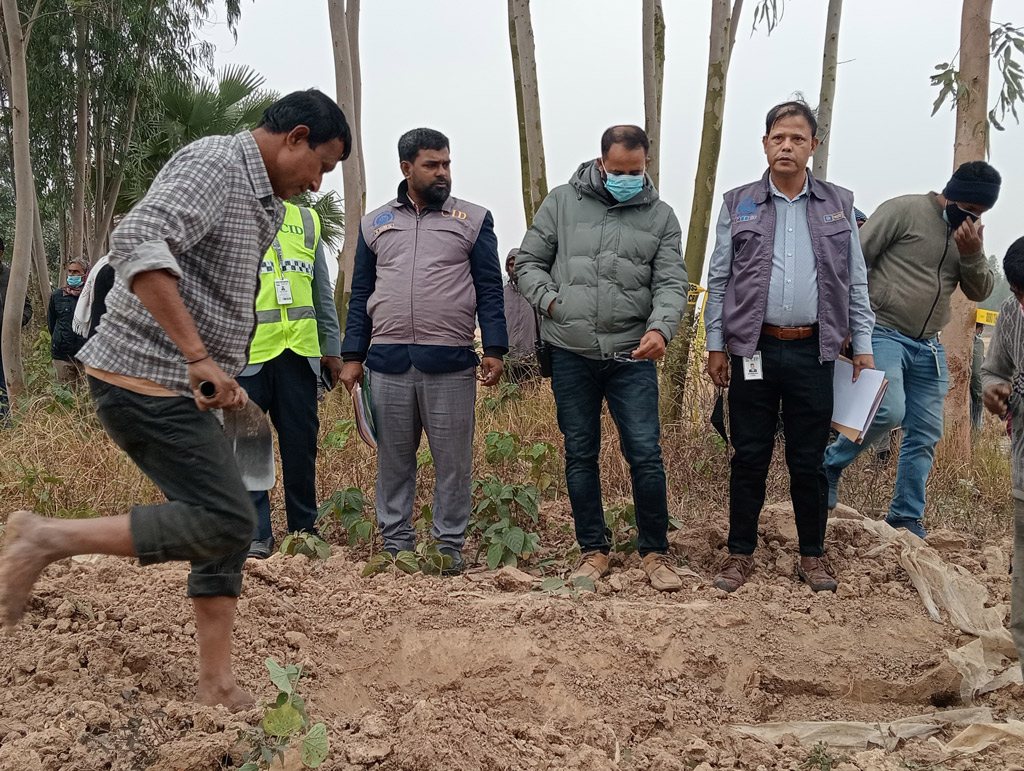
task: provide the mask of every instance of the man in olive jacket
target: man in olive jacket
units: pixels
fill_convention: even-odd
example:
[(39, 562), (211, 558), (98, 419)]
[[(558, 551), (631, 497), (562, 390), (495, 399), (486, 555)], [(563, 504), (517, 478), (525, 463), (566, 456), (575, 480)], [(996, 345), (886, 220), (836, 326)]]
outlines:
[(903, 429), (895, 489), (886, 520), (891, 526), (906, 529), (923, 538), (926, 483), (943, 429), (943, 407), (948, 385), (946, 355), (938, 334), (950, 319), (950, 296), (958, 286), (969, 300), (982, 301), (990, 295), (995, 280), (985, 257), (980, 217), (996, 203), (1002, 179), (996, 170), (983, 160), (961, 164), (941, 193), (906, 195), (882, 203), (859, 233), (868, 270), (870, 302), (877, 319), (872, 338), (876, 367), (884, 370), (889, 386), (873, 423), (861, 445), (841, 436), (826, 450), (824, 465), (829, 485), (829, 508), (836, 507), (839, 475), (860, 453), (899, 424)]
[(541, 338), (552, 346), (552, 381), (559, 426), (565, 438), (567, 482), (577, 537), (584, 558), (572, 576), (595, 580), (607, 574), (610, 543), (605, 526), (598, 464), (602, 402), (606, 402), (620, 434), (620, 446), (630, 467), (638, 533), (638, 549), (652, 586), (660, 590), (677, 590), (682, 584), (668, 555), (666, 481), (660, 446), (657, 375), (654, 360), (662, 357), (679, 323), (686, 300), (687, 276), (681, 253), (681, 229), (672, 208), (662, 201), (647, 174), (649, 140), (641, 128), (622, 125), (609, 128), (601, 138), (601, 158), (582, 163), (570, 183), (556, 188), (546, 197), (523, 241), (516, 263), (520, 291), (542, 315)]

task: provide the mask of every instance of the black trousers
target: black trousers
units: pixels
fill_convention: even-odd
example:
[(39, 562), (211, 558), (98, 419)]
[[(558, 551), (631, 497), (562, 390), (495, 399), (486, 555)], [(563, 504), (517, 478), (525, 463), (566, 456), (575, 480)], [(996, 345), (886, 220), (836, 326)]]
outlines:
[(256, 513), (243, 484), (231, 447), (214, 413), (199, 410), (192, 398), (145, 396), (91, 377), (88, 380), (100, 419), (107, 433), (166, 496), (167, 502), (132, 507), (129, 519), (133, 546), (141, 565), (178, 560), (191, 561), (188, 589), (188, 597), (240, 596), (243, 567), (256, 523)]
[(759, 515), (764, 503), (766, 479), (774, 447), (781, 402), (787, 464), (790, 474), (790, 488), (799, 540), (799, 551), (802, 556), (822, 557), (827, 519), (827, 484), (823, 467), (824, 452), (828, 441), (833, 405), (833, 362), (819, 363), (819, 339), (815, 336), (801, 340), (785, 341), (762, 335), (758, 344), (762, 359), (763, 380), (745, 380), (742, 357), (733, 355), (729, 390), (730, 432), (734, 453), (731, 463), (729, 552), (736, 554), (752, 555), (756, 547)]

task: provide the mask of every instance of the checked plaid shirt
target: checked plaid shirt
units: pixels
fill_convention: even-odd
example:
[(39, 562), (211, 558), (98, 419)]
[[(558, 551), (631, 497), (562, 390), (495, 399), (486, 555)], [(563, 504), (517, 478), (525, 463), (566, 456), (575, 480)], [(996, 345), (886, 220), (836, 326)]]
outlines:
[(98, 328), (78, 354), (80, 360), (93, 368), (153, 381), (184, 396), (192, 395), (184, 356), (129, 288), (138, 273), (163, 269), (179, 277), (178, 290), (212, 359), (231, 377), (243, 370), (256, 323), (255, 310), (259, 265), (284, 218), (284, 205), (275, 197), (260, 151), (250, 131), (201, 139), (180, 150), (161, 170), (144, 198), (125, 216), (112, 235), (109, 261), (118, 276), (106, 300), (107, 310)]

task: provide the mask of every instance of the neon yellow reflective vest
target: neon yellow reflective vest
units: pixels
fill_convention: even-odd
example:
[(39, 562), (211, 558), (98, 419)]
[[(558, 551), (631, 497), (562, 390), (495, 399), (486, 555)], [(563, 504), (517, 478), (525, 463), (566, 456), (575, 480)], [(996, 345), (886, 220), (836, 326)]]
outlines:
[[(285, 202), (286, 215), (274, 241), (261, 263), (259, 291), (256, 302), (257, 328), (250, 347), (249, 363), (254, 364), (269, 361), (289, 349), (304, 357), (321, 357), (312, 285), (313, 280), (316, 248), (320, 240), (321, 226), (319, 216), (311, 209)], [(291, 303), (279, 302), (278, 281), (286, 281), (291, 298)]]

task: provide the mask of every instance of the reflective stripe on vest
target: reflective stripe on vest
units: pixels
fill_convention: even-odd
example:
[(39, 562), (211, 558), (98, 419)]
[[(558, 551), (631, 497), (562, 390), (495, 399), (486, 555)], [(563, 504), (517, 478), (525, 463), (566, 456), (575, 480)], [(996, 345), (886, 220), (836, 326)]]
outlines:
[[(259, 291), (256, 302), (257, 328), (250, 347), (249, 363), (261, 363), (277, 357), (286, 349), (305, 357), (320, 357), (319, 337), (312, 292), (316, 247), (320, 240), (321, 225), (318, 215), (310, 209), (285, 202), (286, 215), (272, 246), (267, 252), (260, 266)], [(288, 281), (293, 303), (285, 305), (278, 304), (275, 281), (283, 279)]]

